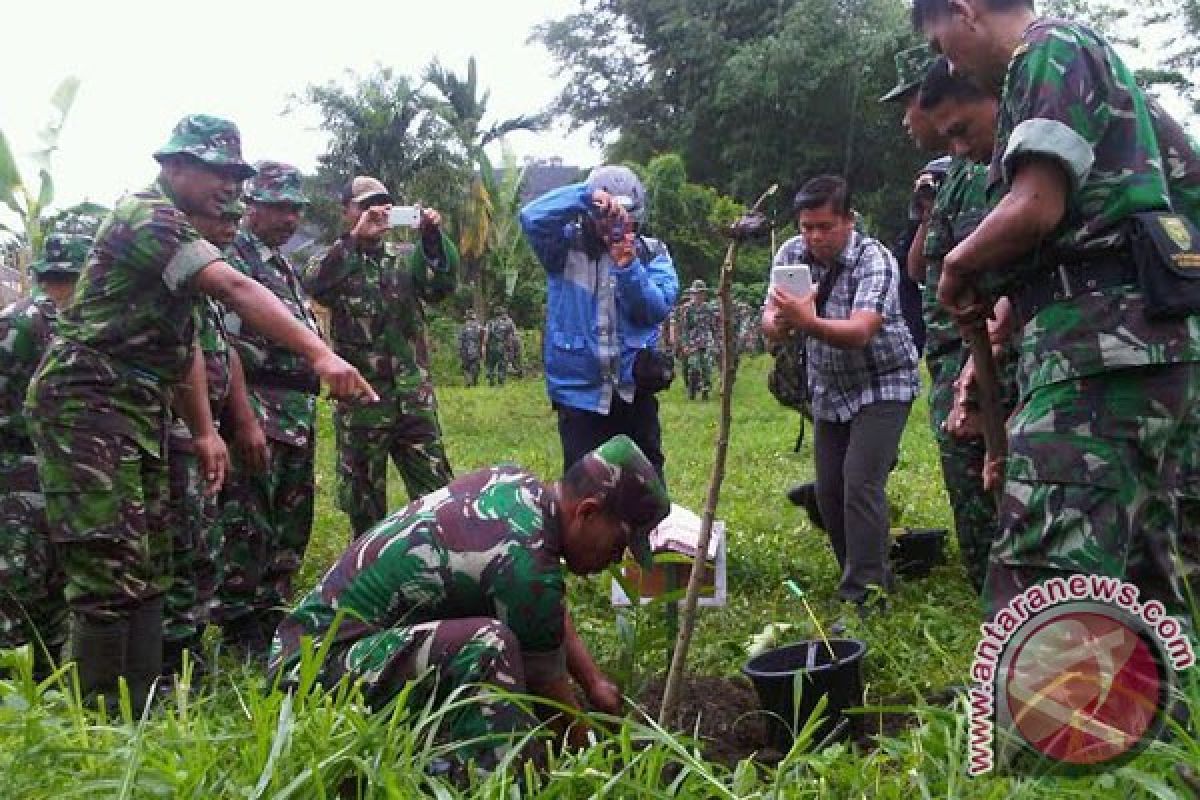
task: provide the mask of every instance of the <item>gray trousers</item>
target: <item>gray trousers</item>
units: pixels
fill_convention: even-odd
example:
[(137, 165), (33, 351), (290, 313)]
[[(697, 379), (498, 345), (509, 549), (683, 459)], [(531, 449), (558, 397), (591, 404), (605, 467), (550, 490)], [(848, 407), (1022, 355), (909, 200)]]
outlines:
[(898, 446), (911, 406), (909, 402), (884, 401), (865, 406), (848, 422), (815, 421), (814, 444), (818, 505), (842, 574), (838, 589), (838, 596), (846, 602), (862, 603), (867, 599), (869, 586), (877, 586), (884, 590), (892, 589), (892, 577), (888, 563), (889, 515), (885, 490), (887, 478), (895, 462)]

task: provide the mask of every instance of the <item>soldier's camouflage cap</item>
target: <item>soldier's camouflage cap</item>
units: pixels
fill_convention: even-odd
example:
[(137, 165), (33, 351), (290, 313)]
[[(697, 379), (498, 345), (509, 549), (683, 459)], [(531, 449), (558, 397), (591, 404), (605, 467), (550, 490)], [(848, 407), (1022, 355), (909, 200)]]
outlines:
[(234, 168), (240, 181), (255, 175), (255, 168), (243, 160), (240, 133), (236, 125), (230, 121), (205, 114), (193, 114), (185, 117), (177, 123), (167, 143), (152, 155), (161, 162), (167, 156), (179, 154), (189, 155), (207, 164), (217, 167)]
[(80, 274), (93, 244), (93, 239), (89, 236), (61, 234), (51, 234), (45, 241), (42, 258), (29, 266), (31, 270), (37, 277), (52, 274), (75, 275)]
[(640, 565), (651, 567), (652, 555), (649, 534), (670, 512), (670, 500), (665, 486), (652, 465), (633, 441), (627, 435), (618, 435), (587, 454), (570, 469), (565, 480), (574, 490), (601, 500), (605, 512), (625, 523), (629, 532), (628, 548)]
[(472, 309), (468, 309), (465, 313), (465, 318), (476, 318), (476, 312)]
[(303, 191), (301, 172), (295, 167), (281, 162), (265, 160), (256, 163), (257, 174), (246, 183), (246, 199), (251, 202), (271, 204), (291, 204), (304, 205), (309, 202)]
[(900, 51), (894, 57), (897, 74), (897, 84), (889, 91), (880, 98), (880, 102), (889, 102), (899, 100), (908, 96), (911, 92), (916, 91), (935, 60), (935, 56), (928, 45), (923, 44)]
[(701, 279), (695, 279), (686, 293), (706, 293), (708, 290), (705, 282)]

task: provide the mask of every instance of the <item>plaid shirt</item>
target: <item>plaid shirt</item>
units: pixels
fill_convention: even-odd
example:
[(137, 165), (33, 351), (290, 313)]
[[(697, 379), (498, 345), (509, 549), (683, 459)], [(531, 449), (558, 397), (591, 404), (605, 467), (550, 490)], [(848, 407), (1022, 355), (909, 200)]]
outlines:
[[(854, 311), (870, 311), (883, 316), (883, 325), (863, 349), (839, 349), (813, 336), (807, 337), (806, 349), (813, 418), (839, 422), (848, 422), (866, 405), (883, 401), (909, 402), (915, 398), (920, 388), (915, 347), (901, 311), (898, 292), (899, 268), (889, 251), (878, 241), (854, 232), (838, 260), (839, 264), (831, 279), (835, 281), (821, 316), (827, 319), (849, 319)], [(815, 285), (825, 281), (832, 271), (811, 257), (801, 235), (784, 242), (775, 259), (776, 264), (809, 264)]]

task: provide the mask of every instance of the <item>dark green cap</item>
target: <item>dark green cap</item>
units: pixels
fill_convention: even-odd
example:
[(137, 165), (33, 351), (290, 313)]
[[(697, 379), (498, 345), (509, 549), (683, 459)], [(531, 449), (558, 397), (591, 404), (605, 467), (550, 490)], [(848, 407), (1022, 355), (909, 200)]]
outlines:
[(935, 56), (928, 46), (923, 44), (918, 46), (906, 49), (896, 53), (894, 57), (897, 74), (897, 85), (880, 98), (880, 102), (888, 102), (902, 99), (908, 96), (911, 92), (916, 91), (935, 60)]
[(257, 174), (246, 184), (246, 199), (251, 202), (271, 204), (292, 204), (303, 205), (309, 203), (303, 192), (301, 172), (295, 167), (286, 163), (264, 160), (256, 163)]
[(202, 114), (193, 114), (185, 117), (176, 125), (167, 143), (153, 154), (155, 159), (161, 162), (164, 157), (179, 154), (189, 155), (211, 166), (236, 168), (242, 181), (254, 175), (256, 169), (243, 160), (240, 135), (237, 126), (230, 121), (216, 117)]
[(51, 234), (45, 241), (42, 258), (30, 265), (31, 271), (38, 276), (53, 274), (76, 275), (80, 274), (93, 244), (92, 238), (87, 236), (62, 234)]
[(568, 471), (567, 482), (577, 486), (586, 487), (586, 494), (599, 498), (605, 511), (628, 526), (630, 550), (640, 565), (649, 568), (652, 564), (652, 554), (649, 538), (650, 532), (670, 513), (670, 500), (665, 486), (652, 465), (630, 437), (620, 434), (587, 454)]

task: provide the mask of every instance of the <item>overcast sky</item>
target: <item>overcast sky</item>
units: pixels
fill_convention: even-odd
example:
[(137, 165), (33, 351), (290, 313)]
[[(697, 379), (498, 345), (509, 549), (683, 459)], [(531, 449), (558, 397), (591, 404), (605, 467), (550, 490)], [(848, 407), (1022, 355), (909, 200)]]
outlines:
[[(325, 142), (313, 113), (303, 108), (285, 115), (288, 97), (311, 84), (343, 79), (348, 69), (365, 74), (381, 63), (415, 77), (436, 54), (447, 67), (463, 75), (469, 55), (477, 58), (481, 86), (491, 90), (490, 117), (496, 120), (538, 110), (553, 100), (559, 85), (550, 56), (542, 46), (525, 42), (537, 22), (563, 15), (578, 7), (577, 0), (458, 0), (308, 3), (297, 0), (207, 0), (192, 3), (121, 0), (99, 3), (76, 0), (36, 3), (7, 0), (2, 17), (7, 34), (0, 50), (0, 124), (18, 155), (35, 147), (35, 135), (48, 115), (48, 99), (61, 78), (74, 73), (83, 82), (67, 123), (55, 163), (57, 208), (86, 198), (109, 205), (124, 191), (148, 184), (156, 170), (149, 154), (165, 141), (174, 123), (186, 113), (201, 112), (232, 118), (240, 127), (247, 159), (274, 158), (311, 170)], [(561, 156), (568, 162), (587, 167), (600, 157), (583, 132), (555, 131), (538, 134), (513, 134), (508, 140), (518, 155)]]

